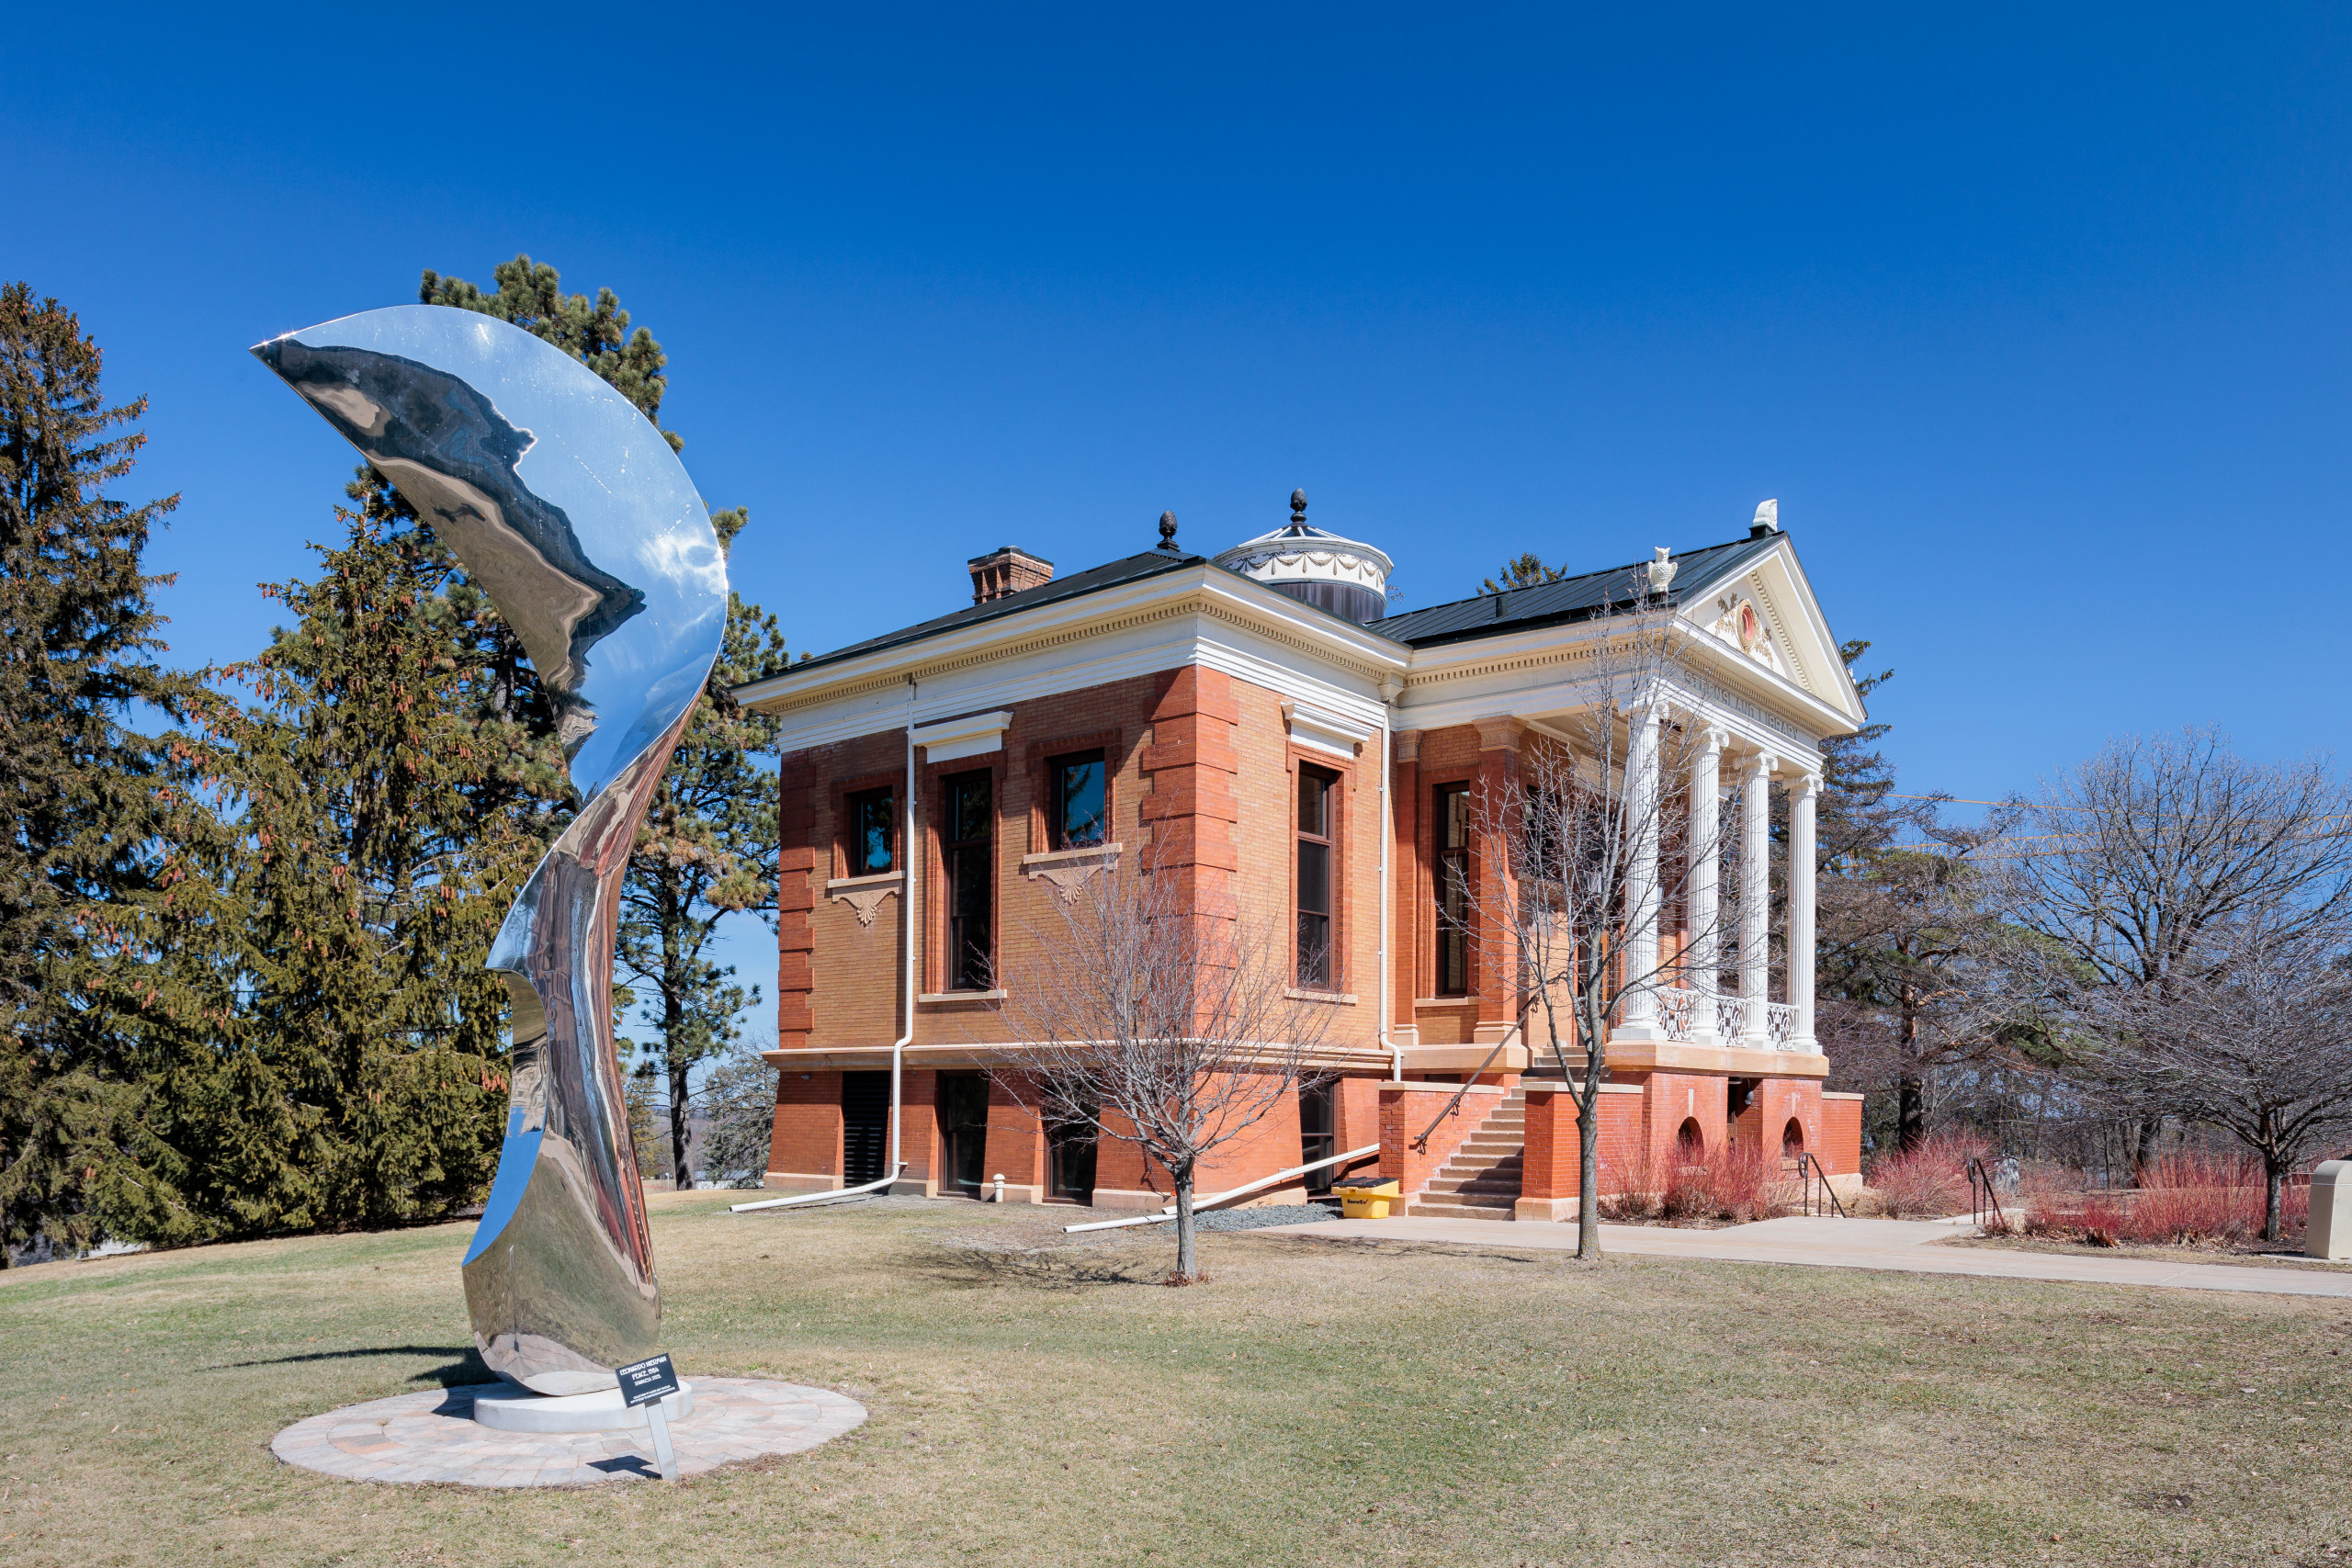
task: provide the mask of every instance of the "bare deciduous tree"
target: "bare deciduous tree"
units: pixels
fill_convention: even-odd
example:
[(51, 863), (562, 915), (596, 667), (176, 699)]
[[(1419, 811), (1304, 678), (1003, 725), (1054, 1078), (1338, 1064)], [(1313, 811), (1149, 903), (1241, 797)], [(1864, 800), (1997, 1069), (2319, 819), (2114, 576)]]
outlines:
[[(1704, 738), (1676, 721), (1676, 648), (1690, 630), (1635, 581), (1628, 596), (1597, 613), (1584, 707), (1562, 741), (1531, 735), (1516, 778), (1478, 791), (1472, 803), (1474, 842), (1492, 874), (1464, 890), (1461, 927), (1514, 975), (1521, 1033), (1532, 1054), (1547, 1046), (1577, 1110), (1579, 1143), (1578, 1257), (1599, 1258), (1598, 1108), (1612, 1027), (1655, 1023), (1668, 1005), (1710, 1007), (1726, 960), (1724, 904), (1688, 920), (1679, 943), (1662, 939), (1665, 910), (1690, 908), (1693, 886), (1736, 886), (1739, 878), (1722, 876), (1725, 848), (1739, 841), (1737, 795), (1721, 796), (1690, 812), (1679, 788)], [(1540, 1017), (1543, 1041), (1528, 1026)]]
[(2303, 1159), (2352, 1129), (2352, 927), (2315, 920), (2301, 907), (2271, 905), (2204, 928), (2191, 945), (2174, 954), (2163, 987), (2113, 987), (2099, 997), (2109, 1043), (2099, 1061), (2101, 1087), (2129, 1112), (2167, 1112), (2225, 1130), (2263, 1161), (2267, 1190), (2265, 1237), (2279, 1239), (2281, 1183)]
[(1050, 1125), (1092, 1125), (1098, 1135), (1133, 1145), (1166, 1173), (1174, 1189), (1177, 1238), (1176, 1282), (1197, 1280), (1193, 1183), (1203, 1160), (1273, 1112), (1300, 1082), (1323, 1038), (1331, 1009), (1295, 994), (1295, 957), (1284, 933), (1257, 928), (1237, 912), (1197, 909), (1179, 877), (1131, 861), (1102, 867), (1051, 902), (1055, 918), (1030, 931), (1032, 957), (1007, 969), (999, 1011), (1023, 1046), (1021, 1061), (993, 1069), (993, 1076)]
[[(2267, 766), (2240, 760), (2211, 729), (2189, 729), (2177, 736), (2117, 740), (2083, 766), (2048, 784), (2037, 803), (2018, 803), (2013, 820), (2030, 830), (2010, 841), (2003, 899), (2013, 917), (2044, 937), (2063, 961), (2045, 978), (2053, 992), (2071, 998), (2086, 1020), (2114, 1019), (2129, 1007), (2121, 994), (2146, 991), (2160, 1005), (2181, 962), (2222, 932), (2258, 914), (2277, 942), (2331, 928), (2352, 911), (2352, 797), (2322, 760)], [(2165, 1108), (2143, 1104), (2138, 1159), (2151, 1155)]]

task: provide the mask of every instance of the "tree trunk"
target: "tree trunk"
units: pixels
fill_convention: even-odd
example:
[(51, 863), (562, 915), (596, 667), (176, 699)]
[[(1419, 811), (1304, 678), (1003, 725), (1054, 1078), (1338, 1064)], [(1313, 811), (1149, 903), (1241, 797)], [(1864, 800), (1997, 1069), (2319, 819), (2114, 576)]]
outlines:
[(2266, 1241), (2276, 1243), (2281, 1239), (2282, 1207), (2282, 1189), (2287, 1166), (2267, 1151), (2264, 1157), (2266, 1179), (2266, 1209), (2263, 1236)]
[(1579, 1164), (1578, 1242), (1577, 1255), (1580, 1259), (1595, 1260), (1602, 1257), (1599, 1235), (1598, 1182), (1598, 1088), (1589, 1084), (1578, 1110)]
[(1189, 1282), (1198, 1279), (1195, 1239), (1196, 1235), (1193, 1204), (1193, 1179), (1188, 1170), (1175, 1178), (1177, 1247), (1176, 1280)]
[(2135, 1126), (2136, 1134), (2132, 1158), (2132, 1168), (2135, 1186), (2140, 1184), (2143, 1173), (2155, 1157), (2162, 1140), (2163, 1120), (2161, 1116), (2143, 1118)]
[(688, 1064), (674, 1055), (671, 1063), (669, 1097), (671, 1130), (673, 1156), (673, 1190), (690, 1190), (693, 1185), (688, 1158), (688, 1142), (690, 1134), (688, 1094)]
[(1924, 1082), (1917, 1074), (1907, 1073), (1898, 1080), (1898, 1147), (1906, 1151), (1917, 1147), (1925, 1138)]

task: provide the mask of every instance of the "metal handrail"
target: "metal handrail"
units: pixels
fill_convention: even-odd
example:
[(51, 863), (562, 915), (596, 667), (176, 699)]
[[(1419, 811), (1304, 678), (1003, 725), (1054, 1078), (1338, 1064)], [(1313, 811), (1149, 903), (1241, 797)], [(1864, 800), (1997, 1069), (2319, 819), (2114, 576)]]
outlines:
[(1803, 1195), (1802, 1201), (1808, 1215), (1814, 1214), (1814, 1208), (1812, 1182), (1816, 1177), (1819, 1180), (1821, 1190), (1827, 1200), (1834, 1217), (1849, 1217), (1830, 1183), (1829, 1175), (1815, 1156), (1807, 1150), (1797, 1155), (1797, 1171)]
[(1985, 1215), (1989, 1213), (1993, 1220), (2007, 1230), (2008, 1223), (1999, 1203), (1994, 1178), (1980, 1157), (1972, 1156), (1967, 1162), (1966, 1170), (1972, 1191), (1972, 1221), (1980, 1230), (1985, 1228)]
[[(1416, 1151), (1426, 1154), (1428, 1140), (1447, 1118), (1455, 1114), (1469, 1088), (1475, 1086), (1478, 1077), (1485, 1074), (1510, 1042), (1510, 1037), (1507, 1034), (1496, 1042), (1488, 1055), (1476, 1070), (1465, 1077), (1465, 1080), (1420, 1135), (1410, 1141), (1409, 1146)], [(1525, 1020), (1523, 1015), (1518, 1026), (1518, 1032), (1523, 1042), (1525, 1036)]]

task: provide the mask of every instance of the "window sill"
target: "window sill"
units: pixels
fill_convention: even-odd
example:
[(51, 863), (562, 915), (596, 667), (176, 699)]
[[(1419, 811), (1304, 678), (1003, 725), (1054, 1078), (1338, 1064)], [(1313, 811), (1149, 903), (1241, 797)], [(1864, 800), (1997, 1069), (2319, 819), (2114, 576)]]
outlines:
[(1006, 990), (1000, 988), (983, 991), (953, 991), (943, 993), (922, 993), (917, 997), (920, 1004), (982, 1003), (1005, 999), (1009, 994)]
[(1477, 999), (1474, 995), (1415, 998), (1413, 1004), (1416, 1010), (1459, 1007), (1475, 1004)]
[(1021, 859), (1021, 869), (1024, 874), (1035, 874), (1053, 868), (1116, 858), (1123, 853), (1124, 846), (1120, 841), (1077, 849), (1025, 854)]
[(901, 871), (856, 876), (831, 878), (827, 884), (827, 892), (831, 895), (838, 895), (858, 889), (868, 888), (895, 887), (903, 882), (904, 874)]
[(1284, 995), (1289, 999), (1342, 1005), (1355, 1005), (1358, 1001), (1357, 994), (1292, 987), (1285, 987)]

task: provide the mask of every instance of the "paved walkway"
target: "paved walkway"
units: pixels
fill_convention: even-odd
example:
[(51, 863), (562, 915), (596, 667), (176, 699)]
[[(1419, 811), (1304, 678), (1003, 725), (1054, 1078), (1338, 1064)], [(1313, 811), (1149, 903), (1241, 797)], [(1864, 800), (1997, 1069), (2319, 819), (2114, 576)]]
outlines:
[[(2352, 1274), (2318, 1268), (2248, 1266), (2122, 1258), (2092, 1258), (1987, 1247), (1931, 1246), (1973, 1229), (1968, 1219), (1923, 1222), (1893, 1220), (1789, 1217), (1713, 1230), (1603, 1224), (1600, 1228), (1604, 1252), (1968, 1276), (2352, 1298)], [(1577, 1243), (1575, 1223), (1509, 1222), (1403, 1217), (1268, 1227), (1258, 1234), (1440, 1243), (1528, 1249), (1573, 1249)]]
[[(272, 1450), (285, 1462), (354, 1480), (401, 1483), (445, 1483), (487, 1487), (580, 1484), (655, 1475), (650, 1436), (645, 1430), (542, 1436), (486, 1428), (472, 1421), (473, 1388), (462, 1387), (394, 1396), (310, 1417), (278, 1433)], [(669, 1427), (682, 1475), (694, 1475), (736, 1461), (806, 1450), (859, 1426), (867, 1415), (862, 1404), (827, 1390), (762, 1380), (693, 1378), (694, 1413)]]

